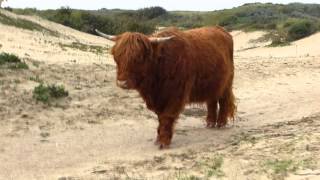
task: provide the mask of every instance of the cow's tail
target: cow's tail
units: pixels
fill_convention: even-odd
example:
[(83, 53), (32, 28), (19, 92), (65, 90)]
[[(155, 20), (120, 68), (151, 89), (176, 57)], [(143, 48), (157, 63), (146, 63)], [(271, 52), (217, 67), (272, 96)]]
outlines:
[(233, 85), (229, 86), (227, 90), (225, 91), (225, 95), (224, 99), (226, 104), (227, 104), (227, 118), (230, 119), (234, 120), (235, 118), (235, 116), (237, 108), (236, 103), (236, 99), (234, 95), (232, 86)]
[(226, 103), (228, 108), (227, 117), (230, 119), (234, 120), (237, 109), (236, 103), (236, 99), (233, 92), (233, 88), (234, 70), (234, 54), (233, 43), (233, 39), (232, 42), (232, 48), (229, 50), (231, 51), (230, 53), (231, 57), (230, 57), (232, 65), (232, 73), (228, 87), (225, 92)]

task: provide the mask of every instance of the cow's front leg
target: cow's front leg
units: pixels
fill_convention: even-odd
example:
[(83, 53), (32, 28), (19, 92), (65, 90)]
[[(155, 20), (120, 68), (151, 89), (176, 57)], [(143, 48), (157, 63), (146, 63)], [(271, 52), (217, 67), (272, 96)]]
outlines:
[(160, 115), (159, 118), (159, 126), (157, 132), (158, 133), (157, 138), (155, 144), (159, 145), (160, 150), (161, 149), (164, 149), (169, 148), (173, 135), (175, 120), (177, 118), (173, 117), (172, 117)]
[(156, 139), (154, 143), (156, 145), (160, 145), (160, 135), (159, 137), (160, 131), (160, 120), (159, 123), (157, 130), (157, 135)]
[(206, 121), (207, 125), (207, 128), (214, 128), (216, 126), (217, 120), (217, 100), (213, 99), (215, 100), (209, 100), (211, 101), (207, 102), (207, 109), (208, 113)]

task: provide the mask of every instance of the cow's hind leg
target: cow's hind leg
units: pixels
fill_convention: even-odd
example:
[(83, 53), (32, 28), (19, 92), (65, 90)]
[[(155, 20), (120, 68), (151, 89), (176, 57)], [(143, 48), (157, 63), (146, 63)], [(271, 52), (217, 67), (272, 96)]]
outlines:
[(219, 111), (217, 125), (218, 128), (225, 127), (227, 123), (228, 118), (234, 119), (235, 112), (236, 110), (235, 99), (234, 95), (232, 91), (232, 85), (231, 87), (227, 89), (224, 93), (222, 98), (219, 99)]
[(207, 128), (214, 128), (216, 126), (217, 120), (217, 110), (218, 102), (215, 98), (214, 100), (211, 100), (207, 102), (207, 110), (208, 112), (206, 120), (206, 124)]
[(159, 121), (159, 126), (157, 132), (158, 132), (157, 139), (155, 144), (159, 145), (159, 148), (162, 149), (168, 148), (171, 143), (171, 142), (173, 135), (175, 121), (177, 117), (172, 117), (160, 115), (159, 117), (158, 115)]

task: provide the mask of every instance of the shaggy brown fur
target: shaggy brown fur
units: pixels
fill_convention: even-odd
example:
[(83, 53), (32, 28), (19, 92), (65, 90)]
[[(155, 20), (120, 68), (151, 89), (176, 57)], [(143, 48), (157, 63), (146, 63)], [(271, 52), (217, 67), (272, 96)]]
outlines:
[(156, 142), (161, 148), (165, 148), (170, 145), (174, 129), (174, 124), (179, 115), (187, 103), (206, 103), (208, 111), (207, 120), (207, 127), (224, 127), (227, 123), (228, 118), (234, 118), (236, 107), (235, 102), (235, 98), (232, 91), (234, 73), (233, 56), (233, 41), (232, 36), (221, 27), (206, 27), (185, 31), (181, 31), (175, 28), (169, 28), (159, 33), (151, 35), (151, 37), (163, 37), (174, 36), (174, 38), (164, 42), (154, 43), (149, 40), (150, 37), (139, 33), (127, 33), (117, 36), (112, 52), (117, 66), (117, 78), (119, 82), (126, 82), (120, 87), (124, 88), (137, 90), (146, 103), (148, 108), (157, 114), (159, 121), (158, 134)]

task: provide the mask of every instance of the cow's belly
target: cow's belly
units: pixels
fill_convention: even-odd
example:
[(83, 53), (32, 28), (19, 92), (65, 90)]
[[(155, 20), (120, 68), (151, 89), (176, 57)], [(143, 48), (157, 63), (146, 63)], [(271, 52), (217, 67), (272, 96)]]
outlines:
[(208, 78), (203, 77), (196, 79), (191, 90), (189, 97), (189, 103), (199, 103), (206, 102), (210, 99), (215, 99), (213, 98), (219, 99), (222, 95), (225, 88), (225, 84), (226, 80), (225, 81), (224, 77), (216, 77), (212, 76)]

